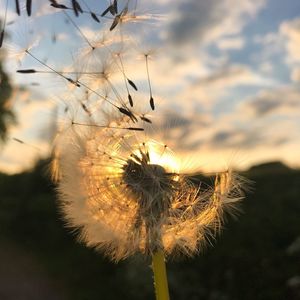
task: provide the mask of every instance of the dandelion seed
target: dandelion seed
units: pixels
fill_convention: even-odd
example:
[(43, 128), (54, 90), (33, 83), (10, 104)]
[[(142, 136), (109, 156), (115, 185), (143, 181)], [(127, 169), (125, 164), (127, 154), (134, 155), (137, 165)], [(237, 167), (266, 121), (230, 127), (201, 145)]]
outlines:
[(100, 21), (96, 14), (94, 12), (90, 12), (91, 16), (96, 22), (100, 23)]
[(137, 91), (137, 87), (136, 86), (133, 82), (132, 80), (131, 80), (126, 76), (124, 67), (122, 59), (120, 53), (117, 54), (117, 55), (119, 59), (121, 67), (122, 68), (120, 68), (123, 75), (124, 81), (128, 96), (129, 103), (132, 108), (133, 106), (133, 100), (131, 94), (129, 92), (128, 86), (127, 82), (128, 83)]
[(28, 143), (18, 138), (14, 137), (11, 138), (11, 139), (16, 142), (20, 144), (24, 145), (33, 149), (38, 152), (41, 152), (41, 149), (38, 147), (34, 145)]
[(25, 144), (23, 143), (25, 142), (17, 138), (13, 137), (12, 139), (17, 142), (21, 144)]
[(5, 32), (5, 28), (7, 19), (7, 12), (8, 4), (8, 0), (6, 2), (5, 12), (4, 16), (3, 27), (0, 34), (0, 48), (2, 47), (4, 39)]
[[(76, 82), (72, 79), (68, 77), (67, 77), (60, 72), (57, 71), (45, 63), (34, 55), (28, 50), (25, 50), (25, 52), (42, 65), (47, 68), (54, 73), (58, 75), (74, 85), (78, 87), (80, 87), (79, 81), (78, 83), (76, 80)], [(29, 69), (25, 70), (17, 70), (21, 73), (36, 73), (37, 71), (33, 69)], [(40, 73), (42, 73), (41, 71)]]
[(153, 111), (155, 109), (154, 100), (152, 96), (150, 98), (150, 106)]
[(133, 102), (132, 97), (129, 93), (128, 95), (128, 99), (131, 107), (133, 107)]
[(123, 114), (128, 116), (133, 122), (137, 122), (138, 121), (134, 114), (128, 109), (122, 107), (118, 107), (119, 111)]
[(72, 120), (72, 125), (77, 125), (91, 127), (105, 128), (110, 129), (124, 130), (137, 131), (144, 131), (144, 128), (136, 127), (120, 127), (110, 126), (94, 124), (95, 123), (90, 124), (86, 124), (80, 123), (73, 121)]
[(130, 127), (126, 128), (127, 129), (133, 131), (144, 131), (144, 128)]
[(78, 17), (79, 15), (79, 13), (83, 13), (83, 11), (80, 5), (76, 0), (72, 0), (72, 5), (74, 12), (75, 16)]
[(101, 17), (107, 16), (106, 15), (107, 13), (111, 11), (111, 6), (110, 6), (104, 10), (101, 15)]
[(147, 74), (148, 83), (150, 95), (150, 106), (153, 111), (155, 109), (154, 100), (152, 94), (152, 89), (150, 79), (149, 71), (148, 60), (148, 56), (150, 55), (146, 54), (145, 55), (146, 68)]
[[(124, 19), (127, 14), (128, 10), (128, 6), (127, 5), (129, 4), (127, 4), (120, 13), (116, 15), (110, 28), (110, 32), (111, 31)], [(114, 13), (115, 11), (115, 9), (113, 8)], [(113, 7), (115, 6), (111, 6)]]
[(2, 47), (4, 38), (4, 34), (5, 34), (4, 30), (5, 29), (1, 30), (0, 37), (0, 49)]
[(114, 10), (115, 14), (118, 14), (118, 5), (117, 0), (113, 0), (113, 5), (112, 6)]
[(110, 32), (111, 31), (119, 24), (121, 17), (120, 15), (117, 15), (114, 19), (112, 24), (110, 28)]
[(54, 45), (57, 41), (57, 37), (55, 33), (55, 31), (52, 35), (51, 40)]
[(138, 90), (136, 86), (133, 81), (127, 78), (128, 83), (137, 91)]
[(162, 14), (141, 12), (138, 13), (137, 11), (137, 7), (135, 6), (133, 10), (133, 12), (124, 14), (122, 17), (122, 23), (136, 23), (140, 22), (151, 21), (151, 25), (154, 25), (156, 21), (162, 21), (166, 20), (166, 15)]
[(141, 120), (151, 124), (152, 122), (150, 119), (144, 116), (140, 116), (140, 118)]
[(55, 1), (50, 1), (52, 2), (51, 5), (52, 7), (60, 9), (70, 9), (68, 7), (63, 4), (59, 4)]
[(20, 9), (19, 0), (15, 0), (16, 13), (20, 16)]
[(86, 113), (90, 116), (92, 116), (92, 113), (91, 112), (84, 103), (81, 102), (81, 106)]
[(34, 69), (20, 69), (16, 71), (19, 73), (27, 74), (36, 73), (36, 70)]
[(71, 78), (67, 77), (65, 77), (65, 79), (77, 87), (78, 87), (82, 86), (77, 82), (79, 81), (75, 81)]
[(30, 16), (31, 16), (32, 8), (32, 0), (26, 0), (26, 7), (27, 15)]
[[(96, 13), (92, 12), (91, 10), (85, 1), (83, 0), (84, 5), (87, 7), (88, 11), (88, 12), (94, 20), (98, 23), (100, 23), (100, 22), (99, 18), (98, 18)], [(81, 12), (83, 13), (84, 11), (82, 10)]]

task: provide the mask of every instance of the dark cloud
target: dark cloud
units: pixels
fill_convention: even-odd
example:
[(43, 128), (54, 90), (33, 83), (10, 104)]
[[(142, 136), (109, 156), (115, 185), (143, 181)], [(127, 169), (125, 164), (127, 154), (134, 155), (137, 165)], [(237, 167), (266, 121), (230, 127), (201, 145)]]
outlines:
[(283, 99), (264, 97), (260, 97), (252, 101), (250, 105), (251, 107), (255, 112), (255, 114), (259, 116), (264, 115), (281, 106)]
[(222, 35), (230, 35), (238, 33), (242, 30), (247, 21), (249, 16), (253, 16), (261, 8), (265, 2), (265, 0), (255, 0), (257, 1), (243, 0), (239, 1), (233, 0), (187, 0), (185, 1), (181, 1), (177, 8), (177, 10), (173, 22), (171, 22), (169, 29), (169, 35), (170, 41), (176, 44), (184, 45), (187, 42), (195, 41), (204, 43), (208, 41), (214, 41)]
[[(264, 137), (265, 134), (263, 130), (255, 128), (255, 129), (247, 127), (249, 128), (239, 129), (233, 128), (225, 130), (221, 130), (215, 133), (212, 137), (209, 143), (213, 148), (217, 147), (222, 148), (247, 149), (255, 148), (262, 143), (266, 146), (266, 140)], [(270, 140), (267, 141), (270, 142)]]
[(169, 35), (172, 42), (176, 44), (182, 44), (193, 39), (202, 40), (205, 36), (208, 30), (214, 25), (218, 24), (220, 18), (222, 13), (219, 8), (221, 1), (217, 0), (204, 1), (200, 0), (191, 0), (187, 1), (184, 1), (178, 6), (176, 19), (171, 24)]
[(221, 130), (217, 132), (213, 135), (211, 139), (208, 143), (212, 148), (222, 148), (243, 149), (247, 150), (251, 149), (255, 149), (257, 147), (262, 145), (272, 147), (280, 146), (289, 142), (290, 140), (286, 137), (281, 135), (277, 136), (275, 135), (271, 137), (264, 128), (257, 128), (253, 129), (248, 127), (243, 129), (236, 129), (234, 128), (226, 130)]
[(196, 118), (191, 116), (182, 115), (177, 112), (172, 111), (165, 114), (162, 119), (158, 121), (153, 123), (148, 129), (155, 134), (159, 135), (161, 139), (165, 142), (172, 141), (172, 142), (176, 141), (176, 149), (184, 151), (185, 150), (195, 150), (199, 148), (203, 142), (201, 135), (201, 131), (205, 129), (211, 123), (200, 116), (198, 114)]
[(189, 117), (185, 115), (182, 115), (177, 112), (172, 111), (165, 114), (162, 121), (162, 126), (166, 127), (177, 128), (187, 128), (193, 126), (196, 122), (198, 127), (205, 127), (209, 125), (209, 122), (203, 118), (202, 119), (200, 114), (197, 114), (197, 120), (193, 117)]
[(286, 144), (290, 141), (287, 137), (278, 137), (280, 138), (276, 138), (273, 142), (273, 145), (276, 146), (280, 146)]
[(237, 132), (229, 131), (222, 131), (222, 130), (218, 132), (212, 137), (211, 142), (214, 146), (222, 145), (230, 143), (231, 139), (235, 136), (236, 136)]
[(255, 78), (250, 68), (244, 65), (229, 65), (219, 69), (210, 75), (206, 77), (200, 79), (195, 82), (195, 85), (206, 86), (210, 85), (219, 86), (226, 86), (242, 84), (254, 84), (256, 81), (257, 85), (258, 83), (257, 79), (255, 82)]
[(165, 115), (164, 116), (162, 123), (162, 126), (166, 127), (179, 128), (183, 128), (188, 127), (192, 124), (191, 123), (190, 119), (185, 116), (182, 116), (175, 112), (170, 112)]
[(263, 116), (275, 112), (284, 114), (288, 111), (293, 111), (293, 109), (296, 113), (299, 109), (300, 103), (300, 88), (283, 88), (279, 89), (266, 91), (261, 92), (258, 96), (252, 99), (241, 107), (244, 108), (249, 109), (257, 116)]

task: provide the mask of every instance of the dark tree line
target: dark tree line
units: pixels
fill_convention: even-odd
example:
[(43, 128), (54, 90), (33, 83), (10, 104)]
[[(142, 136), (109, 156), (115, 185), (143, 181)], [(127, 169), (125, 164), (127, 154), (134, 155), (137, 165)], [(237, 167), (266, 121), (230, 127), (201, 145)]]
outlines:
[[(12, 84), (11, 86), (10, 80), (3, 68), (3, 61), (0, 60), (0, 141), (3, 142), (6, 140), (9, 125), (15, 122), (15, 117), (11, 109), (10, 104), (10, 99), (12, 95), (13, 89)], [(0, 58), (1, 60), (1, 55)]]

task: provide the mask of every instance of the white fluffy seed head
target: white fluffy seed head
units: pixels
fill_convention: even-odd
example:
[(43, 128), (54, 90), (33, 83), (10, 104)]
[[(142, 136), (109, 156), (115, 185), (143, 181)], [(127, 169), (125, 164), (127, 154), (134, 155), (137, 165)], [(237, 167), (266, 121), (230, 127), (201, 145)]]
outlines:
[[(115, 129), (73, 125), (58, 138), (54, 160), (54, 176), (60, 178), (58, 186), (62, 211), (67, 221), (68, 226), (80, 229), (80, 239), (90, 246), (100, 250), (113, 260), (117, 261), (139, 252), (150, 255), (158, 249), (163, 249), (167, 255), (182, 253), (189, 255), (193, 255), (212, 237), (218, 232), (222, 224), (224, 211), (234, 208), (236, 202), (242, 198), (241, 186), (237, 178), (227, 171), (216, 176), (214, 186), (203, 189), (191, 183), (184, 174), (180, 173), (179, 163), (170, 149), (162, 143), (152, 140), (143, 133)], [(121, 119), (117, 122), (120, 126), (125, 122)]]

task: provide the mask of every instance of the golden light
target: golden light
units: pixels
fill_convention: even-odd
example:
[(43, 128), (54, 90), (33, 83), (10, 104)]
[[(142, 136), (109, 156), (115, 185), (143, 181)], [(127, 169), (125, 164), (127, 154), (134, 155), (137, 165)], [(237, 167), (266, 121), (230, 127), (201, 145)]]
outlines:
[(141, 145), (138, 150), (134, 151), (134, 155), (135, 154), (140, 157), (140, 150), (144, 151), (146, 150), (149, 154), (150, 159), (150, 163), (155, 165), (159, 165), (165, 169), (166, 171), (171, 173), (178, 174), (180, 170), (180, 162), (176, 157), (170, 148), (166, 145), (158, 142), (154, 140), (150, 140)]

